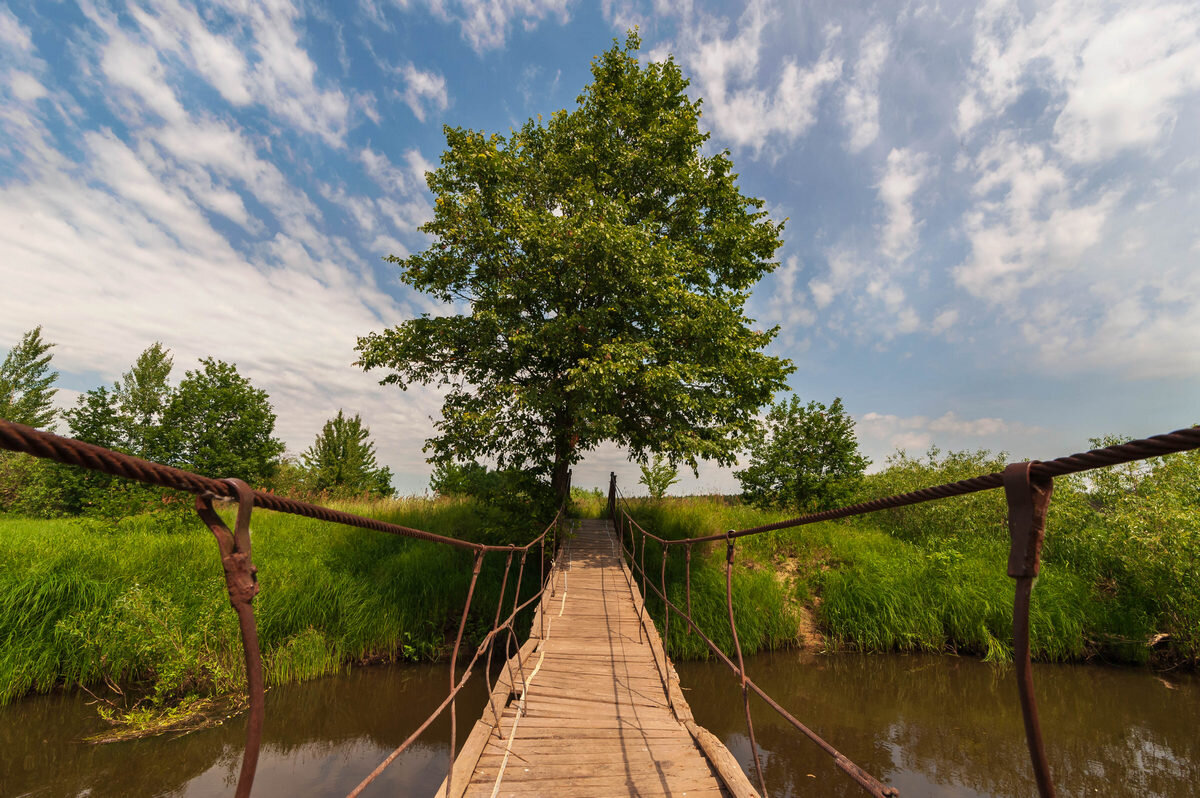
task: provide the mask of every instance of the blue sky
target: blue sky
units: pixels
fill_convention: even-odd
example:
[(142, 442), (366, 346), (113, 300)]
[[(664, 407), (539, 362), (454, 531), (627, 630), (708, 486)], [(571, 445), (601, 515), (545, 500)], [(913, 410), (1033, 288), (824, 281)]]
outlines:
[[(338, 407), (363, 414), (403, 492), (421, 492), (429, 472), (420, 448), (441, 405), (436, 391), (386, 389), (353, 367), (355, 337), (437, 308), (401, 285), (382, 255), (421, 251), (431, 201), (422, 176), (441, 156), (444, 124), (504, 133), (529, 117), (570, 106), (589, 79), (589, 60), (637, 24), (646, 59), (674, 58), (692, 82), (713, 147), (730, 149), (744, 193), (763, 198), (774, 219), (788, 218), (777, 270), (760, 284), (749, 309), (761, 324), (784, 328), (772, 349), (798, 365), (790, 385), (804, 400), (843, 397), (866, 453), (879, 464), (895, 448), (986, 448), (1045, 458), (1085, 448), (1089, 437), (1112, 433), (1142, 436), (1200, 422), (1200, 8), (1191, 2), (746, 3), (532, 0), (369, 0), (328, 4), (286, 0), (38, 2), (0, 5), (0, 350), (39, 323), (53, 342), (65, 405), (79, 392), (116, 378), (155, 339), (174, 351), (177, 379), (203, 355), (229, 360), (271, 395), (289, 451), (300, 453)], [(632, 488), (638, 472), (608, 446), (576, 468), (576, 484), (603, 484), (611, 468)], [(677, 490), (735, 489), (730, 472), (706, 467)]]

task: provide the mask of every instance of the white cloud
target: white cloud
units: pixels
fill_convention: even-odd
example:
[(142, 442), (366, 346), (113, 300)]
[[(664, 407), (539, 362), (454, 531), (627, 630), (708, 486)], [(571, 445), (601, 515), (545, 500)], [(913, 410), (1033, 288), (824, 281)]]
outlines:
[(1193, 3), (1123, 10), (1095, 33), (1080, 51), (1078, 72), (1070, 75), (1067, 101), (1055, 123), (1055, 147), (1073, 161), (1093, 162), (1108, 158), (1127, 148), (1145, 149), (1157, 144), (1173, 125), (1182, 100), (1200, 90), (1200, 9)]
[(942, 334), (950, 330), (958, 322), (959, 314), (959, 310), (951, 308), (938, 313), (934, 318), (931, 324), (931, 332), (936, 335)]
[(773, 19), (773, 13), (762, 0), (752, 0), (738, 21), (736, 33), (730, 37), (725, 35), (726, 21), (693, 12), (688, 5), (681, 10), (680, 32), (675, 53), (694, 78), (698, 95), (704, 98), (704, 119), (712, 128), (721, 144), (728, 143), (760, 152), (774, 136), (789, 142), (805, 134), (816, 121), (817, 104), (823, 90), (841, 75), (842, 59), (834, 55), (834, 44), (840, 30), (833, 28), (826, 30), (826, 46), (815, 63), (803, 66), (787, 57), (778, 68), (777, 77), (760, 79), (759, 62), (764, 31)]
[(23, 102), (31, 102), (47, 96), (48, 92), (41, 82), (27, 72), (12, 70), (8, 76), (9, 87), (14, 97)]
[(977, 11), (973, 70), (959, 106), (958, 128), (965, 136), (986, 120), (1002, 114), (1028, 87), (1042, 88), (1053, 96), (1055, 148), (1071, 161), (1092, 163), (1111, 157), (1126, 149), (1150, 150), (1170, 131), (1184, 100), (1200, 90), (1200, 8), (1193, 3), (1160, 2), (1156, 0), (1118, 4), (1071, 0), (1057, 0), (1038, 9), (1027, 20), (1016, 2), (992, 2)]
[(519, 22), (525, 30), (534, 30), (546, 17), (557, 18), (560, 24), (566, 24), (569, 19), (568, 7), (571, 0), (429, 0), (431, 11), (445, 21), (457, 23), (464, 39), (479, 53), (504, 46), (509, 31), (513, 23)]
[(67, 373), (97, 373), (108, 382), (128, 368), (140, 350), (160, 339), (176, 354), (177, 378), (201, 356), (213, 356), (237, 363), (240, 371), (269, 393), (279, 417), (278, 432), (295, 452), (307, 447), (325, 419), (341, 407), (362, 413), (379, 443), (383, 461), (406, 475), (404, 484), (415, 490), (429, 470), (416, 443), (431, 433), (428, 415), (437, 413), (438, 394), (418, 388), (403, 397), (377, 387), (375, 377), (353, 368), (355, 337), (407, 316), (403, 308), (343, 263), (314, 258), (301, 243), (281, 233), (256, 255), (239, 254), (206, 221), (184, 190), (158, 178), (143, 158), (109, 134), (95, 133), (87, 135), (88, 158), (79, 176), (72, 177), (47, 164), (47, 178), (0, 186), (0, 279), (19, 302), (8, 303), (0, 319), (0, 340), (14, 340), (26, 329), (44, 323), (48, 338), (56, 342), (55, 367)]
[(401, 70), (406, 86), (401, 96), (420, 122), (426, 121), (427, 108), (437, 111), (443, 111), (450, 105), (444, 77), (431, 71), (422, 71), (410, 63)]
[[(927, 155), (906, 149), (893, 149), (889, 154), (884, 172), (875, 188), (885, 221), (878, 229), (878, 243), (874, 252), (863, 241), (848, 239), (825, 250), (827, 273), (810, 279), (807, 285), (816, 309), (828, 312), (841, 295), (855, 320), (853, 333), (863, 341), (872, 340), (877, 346), (898, 336), (914, 333), (922, 328), (922, 317), (910, 300), (904, 282), (912, 267), (908, 260), (916, 248), (922, 223), (917, 219), (913, 206), (915, 195), (931, 174)], [(842, 315), (835, 311), (833, 317), (838, 320)], [(832, 324), (839, 327), (842, 322), (834, 320)]]
[[(106, 73), (113, 80), (119, 80), (135, 91), (164, 118), (174, 110), (165, 100), (165, 82), (162, 64), (143, 53), (149, 43), (159, 52), (171, 53), (220, 92), (224, 99), (237, 107), (255, 102), (293, 127), (319, 137), (332, 146), (341, 146), (349, 126), (352, 103), (338, 88), (320, 88), (316, 65), (301, 44), (302, 8), (289, 0), (247, 4), (238, 0), (220, 0), (228, 20), (225, 31), (218, 32), (193, 9), (175, 0), (152, 0), (146, 8), (131, 8), (130, 13), (145, 41), (135, 42), (132, 31), (123, 30), (114, 16), (94, 10), (85, 12), (108, 37)], [(136, 72), (139, 59), (147, 71)]]
[(604, 18), (616, 31), (623, 32), (635, 27), (643, 28), (647, 27), (647, 19), (634, 0), (601, 0), (601, 11)]
[(913, 208), (913, 197), (929, 175), (928, 156), (906, 149), (892, 149), (888, 156), (885, 172), (878, 186), (879, 199), (885, 209), (886, 221), (881, 233), (880, 250), (885, 257), (894, 260), (904, 260), (915, 250), (921, 224), (916, 220)]
[(1120, 191), (1112, 188), (1086, 204), (1077, 204), (1065, 172), (1046, 157), (1045, 151), (1037, 144), (1022, 144), (1006, 134), (984, 149), (973, 163), (978, 177), (973, 190), (978, 201), (965, 217), (965, 229), (972, 249), (969, 258), (952, 272), (957, 283), (975, 296), (994, 302), (1012, 302), (1022, 290), (1052, 280), (1065, 272), (1083, 268), (1082, 256), (1100, 241), (1103, 227), (1120, 198)]
[(1039, 427), (994, 417), (964, 418), (951, 410), (937, 417), (923, 415), (903, 416), (888, 413), (868, 412), (855, 417), (855, 431), (861, 448), (873, 461), (872, 470), (879, 470), (885, 466), (886, 457), (896, 450), (904, 450), (910, 454), (921, 454), (932, 445), (945, 450), (986, 448), (995, 451), (1019, 447), (1025, 453), (1034, 448), (1045, 431)]
[(890, 51), (890, 36), (886, 25), (877, 25), (861, 40), (858, 60), (855, 65), (853, 78), (846, 90), (843, 107), (843, 120), (851, 132), (846, 147), (851, 153), (860, 152), (876, 140), (879, 134), (879, 84), (881, 71)]
[(0, 42), (17, 53), (31, 54), (34, 49), (29, 29), (22, 25), (12, 12), (6, 7), (0, 7)]

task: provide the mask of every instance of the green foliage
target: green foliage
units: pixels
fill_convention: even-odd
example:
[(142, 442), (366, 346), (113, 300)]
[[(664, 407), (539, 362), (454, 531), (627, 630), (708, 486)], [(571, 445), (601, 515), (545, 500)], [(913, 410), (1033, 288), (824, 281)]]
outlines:
[[(225, 590), (221, 566), (211, 535), (192, 513), (157, 512), (116, 521), (0, 519), (0, 664), (0, 704), (32, 691), (45, 692), (60, 684), (120, 683), (125, 693), (121, 711), (162, 710), (190, 696), (242, 691), (244, 678), (239, 630)], [(433, 659), (446, 654), (446, 639), (456, 628), (471, 573), (469, 554), (449, 547), (256, 509), (252, 523), (255, 559), (262, 591), (254, 603), (268, 684), (332, 673), (349, 663), (393, 659)], [(335, 507), (412, 527), (479, 540), (489, 535), (482, 525), (489, 519), (476, 503), (445, 499), (339, 503)], [(497, 602), (504, 557), (496, 554), (487, 560), (475, 593), (474, 612), (488, 628)], [(526, 567), (522, 598), (537, 590), (536, 557)], [(521, 543), (540, 531), (526, 519), (508, 535)]]
[(58, 372), (50, 370), (51, 355), (49, 350), (56, 345), (41, 339), (41, 325), (25, 333), (20, 342), (9, 351), (0, 367), (0, 418), (37, 428), (52, 429), (56, 412), (53, 406), (53, 398), (58, 389), (51, 387), (58, 377)]
[(657, 454), (650, 463), (640, 465), (641, 475), (639, 483), (645, 486), (651, 498), (662, 500), (670, 486), (678, 482), (678, 470), (675, 465), (665, 460)]
[(571, 498), (570, 512), (572, 517), (598, 519), (607, 517), (607, 495), (598, 488), (588, 489), (572, 486), (570, 494)]
[[(886, 530), (894, 536), (907, 541), (935, 545), (961, 538), (974, 539), (1007, 540), (1007, 510), (1003, 491), (986, 491), (939, 501), (928, 502), (872, 514), (863, 522)], [(865, 477), (853, 501), (865, 501), (913, 491), (1003, 470), (1007, 461), (1006, 452), (995, 455), (986, 450), (944, 452), (932, 446), (923, 457), (911, 458), (902, 449), (888, 458), (886, 470)]]
[(314, 490), (339, 496), (369, 493), (384, 496), (393, 495), (390, 469), (377, 465), (374, 442), (369, 440), (369, 429), (364, 426), (358, 414), (348, 419), (340, 408), (337, 416), (327, 421), (311, 447), (301, 456), (308, 473), (308, 485)]
[(434, 383), (449, 388), (435, 436), (426, 444), (437, 463), (493, 458), (501, 469), (534, 470), (549, 478), (560, 500), (567, 498), (568, 468), (602, 441), (615, 441), (639, 458), (660, 451), (694, 466), (700, 457), (731, 464), (739, 442), (753, 428), (754, 413), (783, 383), (791, 364), (763, 353), (778, 329), (754, 330), (743, 309), (753, 286), (774, 264), (781, 226), (766, 218), (762, 201), (740, 193), (727, 151), (704, 154), (706, 136), (698, 128), (699, 104), (685, 94), (687, 83), (674, 62), (640, 64), (638, 37), (631, 32), (624, 47), (616, 45), (592, 62), (592, 79), (573, 110), (555, 112), (548, 121), (530, 120), (509, 136), (446, 127), (447, 149), (427, 181), (436, 198), (433, 220), (421, 228), (435, 241), (428, 250), (405, 258), (392, 257), (405, 283), (441, 301), (470, 303), (469, 315), (425, 315), (358, 340), (359, 364), (365, 369), (387, 368), (384, 384)]
[(56, 517), (68, 514), (73, 511), (62, 487), (65, 476), (74, 471), (49, 461), (18, 453), (4, 452), (0, 454), (0, 512), (13, 515), (37, 517)]
[(736, 473), (746, 499), (756, 505), (805, 512), (830, 509), (841, 505), (853, 494), (869, 461), (858, 452), (853, 420), (845, 412), (839, 397), (827, 407), (814, 400), (803, 406), (798, 397), (792, 396), (790, 401), (777, 403), (772, 406), (764, 422), (748, 440), (749, 466)]
[(200, 360), (201, 369), (187, 372), (162, 414), (162, 422), (151, 447), (163, 462), (185, 468), (213, 478), (240, 478), (253, 485), (262, 482), (272, 474), (285, 445), (272, 435), (276, 418), (265, 391), (253, 387), (249, 381), (238, 373), (234, 365), (210, 358)]
[[(1044, 656), (1078, 656), (1098, 652), (1116, 659), (1142, 661), (1153, 654), (1147, 643), (1158, 640), (1168, 659), (1200, 660), (1200, 499), (1200, 454), (1192, 452), (1057, 478), (1048, 514), (1042, 573), (1034, 599), (1034, 608), (1060, 585), (1072, 584), (1062, 595), (1078, 596), (1079, 606), (1073, 611), (1083, 648), (1076, 642), (1059, 639)], [(966, 558), (1006, 559), (1008, 533), (1006, 504), (1002, 491), (988, 491), (874, 514), (853, 524), (880, 528), (927, 553)], [(944, 453), (932, 448), (923, 458), (911, 458), (901, 452), (889, 459), (886, 471), (867, 476), (858, 498), (865, 500), (951, 482), (1003, 469), (1007, 457), (982, 451)], [(895, 568), (887, 575), (866, 580), (880, 586), (899, 577)], [(1092, 439), (1092, 448), (1123, 442), (1119, 437)], [(856, 583), (853, 590), (871, 592), (871, 586)], [(911, 587), (896, 588), (898, 596)]]
[[(484, 528), (494, 535), (504, 536), (506, 529), (523, 528), (529, 518), (544, 518), (548, 521), (556, 511), (554, 494), (537, 473), (513, 468), (493, 470), (479, 463), (438, 463), (430, 477), (430, 488), (440, 496), (474, 499), (485, 509), (486, 519), (483, 523)], [(513, 542), (506, 538), (502, 541), (498, 538), (488, 542)]]
[(151, 456), (153, 442), (160, 429), (163, 414), (170, 401), (172, 392), (168, 382), (173, 365), (169, 350), (165, 349), (160, 342), (155, 342), (140, 354), (131, 369), (114, 385), (113, 397), (118, 407), (122, 432), (121, 449), (140, 457)]
[[(23, 456), (2, 453), (0, 457), (0, 511), (26, 516), (53, 517), (83, 513), (115, 518), (137, 512), (159, 503), (163, 496), (162, 491), (94, 472), (41, 461), (35, 464), (22, 461)], [(170, 358), (157, 342), (140, 355), (136, 363), (111, 390), (103, 386), (88, 391), (79, 397), (75, 407), (64, 412), (71, 437), (100, 446), (145, 457), (152, 457), (147, 442), (160, 428), (160, 408), (171, 392), (166, 383), (170, 370)]]

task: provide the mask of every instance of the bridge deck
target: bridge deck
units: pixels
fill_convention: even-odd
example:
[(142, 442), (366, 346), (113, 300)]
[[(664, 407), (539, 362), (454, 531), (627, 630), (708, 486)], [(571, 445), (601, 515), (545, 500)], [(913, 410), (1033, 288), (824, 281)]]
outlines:
[[(731, 794), (696, 742), (698, 733), (712, 756), (714, 743), (730, 765), (732, 758), (712, 736), (695, 726), (672, 671), (663, 672), (655, 661), (652, 645), (661, 646), (651, 623), (644, 629), (638, 614), (641, 596), (629, 586), (610, 523), (586, 520), (560, 554), (567, 567), (557, 576), (555, 595), (546, 594), (534, 624), (534, 636), (520, 652), (522, 676), (517, 674), (514, 688), (501, 684), (497, 706), (504, 706), (499, 735), (492, 710), (487, 707), (457, 761), (449, 788), (444, 782), (440, 796), (607, 796), (624, 794), (644, 796), (714, 796)], [(517, 697), (524, 685), (524, 713)], [(741, 788), (731, 792), (743, 796), (750, 783)]]

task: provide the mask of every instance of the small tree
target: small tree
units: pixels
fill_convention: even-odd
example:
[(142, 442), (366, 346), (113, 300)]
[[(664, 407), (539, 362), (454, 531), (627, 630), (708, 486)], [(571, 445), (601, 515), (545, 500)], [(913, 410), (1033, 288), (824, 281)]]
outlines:
[(347, 419), (340, 408), (336, 417), (328, 420), (313, 444), (301, 457), (309, 475), (310, 486), (315, 490), (342, 494), (357, 494), (368, 492), (389, 497), (393, 492), (390, 468), (377, 465), (374, 443), (369, 440), (369, 429), (363, 425), (359, 414)]
[(56, 411), (53, 406), (53, 399), (58, 389), (51, 387), (58, 377), (58, 372), (50, 370), (51, 355), (49, 351), (55, 345), (43, 340), (41, 336), (41, 325), (25, 333), (17, 345), (9, 351), (0, 367), (0, 418), (37, 428), (52, 429)]
[(276, 418), (265, 391), (257, 389), (230, 364), (206, 357), (197, 371), (188, 371), (163, 412), (161, 424), (150, 447), (153, 453), (164, 462), (186, 468), (213, 478), (241, 478), (254, 486), (272, 475), (285, 444), (272, 436)]
[(140, 354), (132, 368), (114, 385), (112, 393), (118, 408), (120, 423), (123, 432), (122, 445), (125, 450), (140, 457), (147, 457), (162, 420), (162, 416), (171, 399), (171, 390), (168, 381), (173, 365), (169, 350), (165, 349), (160, 342), (156, 342)]
[(662, 499), (670, 486), (678, 482), (678, 470), (676, 466), (663, 458), (659, 455), (655, 455), (652, 462), (639, 465), (642, 475), (639, 482), (645, 485), (650, 496), (655, 499)]
[(851, 496), (869, 461), (858, 452), (853, 420), (845, 413), (840, 397), (827, 407), (815, 401), (802, 405), (798, 397), (793, 396), (790, 401), (774, 404), (748, 445), (750, 464), (746, 469), (736, 472), (746, 499), (757, 505), (783, 508), (798, 512), (817, 511), (834, 507)]
[(111, 449), (123, 449), (124, 437), (120, 415), (117, 405), (116, 396), (105, 387), (101, 386), (86, 392), (79, 397), (74, 408), (64, 411), (63, 415), (68, 423), (72, 437), (85, 442)]

